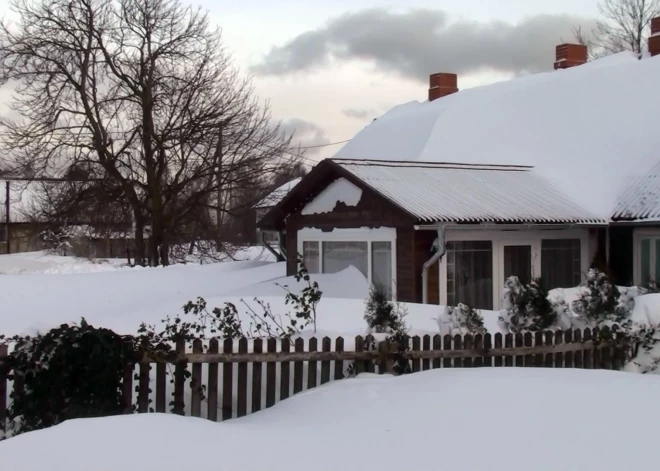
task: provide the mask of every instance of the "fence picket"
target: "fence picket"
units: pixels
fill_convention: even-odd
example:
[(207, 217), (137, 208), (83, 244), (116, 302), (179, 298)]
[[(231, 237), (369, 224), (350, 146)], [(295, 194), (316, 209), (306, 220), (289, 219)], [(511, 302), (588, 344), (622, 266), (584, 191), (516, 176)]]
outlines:
[[(505, 343), (504, 348), (507, 349), (513, 348), (514, 341), (514, 337), (511, 333), (507, 333), (504, 339)], [(511, 367), (515, 364), (513, 363), (514, 359), (512, 355), (506, 355), (504, 358), (504, 366), (509, 367)]]
[[(443, 349), (444, 350), (448, 351), (452, 349), (452, 339), (451, 335), (448, 334), (444, 336), (442, 341)], [(443, 361), (443, 368), (451, 368), (452, 366), (452, 360), (449, 358), (445, 358)]]
[[(293, 382), (294, 386), (293, 393), (294, 395), (302, 392), (303, 388), (303, 361), (296, 361), (294, 364), (294, 380)], [(301, 338), (296, 338), (294, 347), (296, 352), (304, 352), (305, 347), (304, 344), (304, 340)]]
[[(280, 368), (280, 401), (288, 398), (290, 394), (290, 362), (286, 361), (281, 363)], [(282, 352), (289, 352), (291, 346), (289, 338), (281, 340), (281, 344), (280, 348)]]
[[(308, 384), (307, 389), (314, 389), (317, 385), (317, 361), (308, 361)], [(308, 352), (316, 352), (318, 349), (318, 340), (314, 337), (309, 340)]]
[(139, 366), (139, 382), (138, 405), (138, 412), (143, 413), (149, 412), (150, 394), (150, 375), (151, 365), (146, 363), (141, 363)]
[(166, 404), (167, 372), (167, 365), (164, 363), (158, 363), (156, 366), (156, 412), (161, 413), (165, 413), (167, 405)]
[[(501, 333), (496, 333), (494, 337), (494, 348), (499, 349), (503, 347), (503, 337)], [(502, 367), (503, 365), (503, 357), (498, 355), (498, 356), (494, 357), (494, 366), (497, 367)]]
[[(583, 368), (583, 352), (580, 350), (574, 352), (573, 359), (574, 357), (574, 364), (575, 368)], [(573, 337), (574, 343), (578, 344), (582, 344), (582, 334), (580, 330), (575, 330)]]
[[(423, 345), (422, 348), (423, 351), (427, 351), (431, 350), (431, 338), (429, 335), (425, 335), (422, 340)], [(428, 359), (423, 359), (422, 362), (422, 371), (426, 371), (430, 369), (430, 360)]]
[[(583, 349), (584, 369), (593, 369), (593, 364), (592, 351), (588, 348)], [(585, 328), (583, 334), (584, 343), (592, 340), (592, 334), (590, 328)]]
[[(344, 362), (340, 360), (335, 360), (334, 369), (334, 380), (344, 379)], [(344, 352), (344, 341), (343, 337), (338, 337), (335, 341), (335, 352)]]
[[(555, 353), (555, 362), (554, 367), (557, 368), (563, 368), (563, 353), (559, 352)], [(559, 345), (563, 344), (563, 333), (562, 331), (558, 331), (556, 332), (555, 333), (555, 345)]]
[(484, 348), (486, 352), (486, 356), (484, 356), (484, 366), (487, 367), (492, 367), (493, 365), (493, 359), (490, 355), (490, 351), (492, 348), (492, 338), (491, 334), (488, 333), (484, 335)]
[[(601, 368), (606, 369), (612, 369), (612, 360), (611, 347), (608, 343), (600, 350), (601, 356)], [(601, 338), (608, 339), (610, 338), (611, 334), (610, 328), (606, 326), (601, 329), (600, 334), (601, 334)]]
[[(435, 335), (433, 338), (433, 350), (441, 350), (442, 348), (442, 339), (440, 335)], [(441, 367), (441, 359), (439, 358), (435, 358), (432, 363), (433, 364), (433, 368), (436, 369)]]
[[(330, 380), (330, 361), (326, 360), (321, 362), (321, 380), (320, 384), (322, 385), (328, 383)], [(322, 352), (331, 352), (331, 339), (327, 336), (322, 339)]]
[[(123, 414), (133, 414), (133, 387), (134, 365), (130, 364), (124, 367), (122, 386)], [(16, 375), (14, 382), (14, 389), (16, 392), (18, 388), (22, 389), (23, 376)], [(20, 379), (20, 385), (19, 382), (19, 377)]]
[[(192, 374), (190, 386), (191, 388), (191, 416), (196, 417), (201, 417), (202, 383), (202, 363), (196, 363), (192, 365)], [(200, 339), (193, 340), (193, 353), (203, 353), (203, 348), (202, 343)]]
[[(477, 351), (482, 351), (483, 349), (483, 338), (482, 334), (478, 334), (474, 336), (474, 349)], [(483, 357), (481, 356), (478, 356), (474, 358), (474, 360), (473, 367), (482, 367), (483, 365)]]
[[(269, 362), (266, 366), (266, 409), (271, 407), (276, 403), (277, 375), (276, 369), (278, 365), (274, 362)], [(267, 340), (267, 352), (274, 353), (277, 351), (277, 341), (274, 337)]]
[[(412, 340), (412, 351), (420, 351), (422, 350), (421, 345), (421, 339), (419, 336), (415, 336)], [(413, 372), (417, 372), (421, 371), (421, 360), (419, 359), (413, 359), (412, 364), (412, 370)]]
[[(208, 365), (207, 412), (207, 418), (213, 421), (217, 421), (218, 413), (218, 381), (219, 365), (216, 363), (212, 363)], [(208, 351), (211, 354), (219, 352), (219, 343), (217, 339), (210, 339)]]
[[(237, 417), (244, 417), (247, 413), (247, 389), (248, 381), (247, 377), (248, 369), (248, 365), (246, 362), (238, 363), (237, 382)], [(243, 338), (239, 340), (238, 349), (239, 353), (247, 353), (248, 349), (248, 343), (247, 339)]]
[[(545, 345), (544, 333), (540, 331), (535, 333), (534, 340), (534, 345), (539, 346)], [(543, 354), (538, 354), (534, 356), (534, 367), (540, 367), (544, 366), (544, 358)]]
[[(533, 344), (533, 337), (531, 332), (528, 332), (524, 334), (524, 346), (527, 347), (531, 347)], [(525, 355), (524, 359), (524, 363), (525, 367), (533, 367), (534, 365), (534, 359), (533, 355)]]
[[(363, 336), (357, 336), (355, 339), (355, 352), (364, 352), (365, 342)], [(363, 373), (365, 370), (365, 362), (360, 360), (355, 360), (354, 365), (354, 370), (356, 375)]]
[[(516, 347), (522, 347), (524, 346), (524, 342), (523, 335), (520, 333), (516, 333), (514, 338), (515, 346)], [(518, 367), (523, 367), (524, 365), (524, 356), (518, 354), (515, 358), (515, 366)]]
[[(551, 331), (546, 331), (544, 335), (545, 339), (544, 345), (549, 346), (554, 345), (554, 333)], [(554, 368), (554, 355), (551, 353), (547, 353), (545, 356), (544, 366), (548, 368)]]
[[(174, 387), (173, 410), (174, 414), (183, 415), (185, 414), (184, 392), (185, 388), (185, 374), (187, 367), (186, 363), (182, 361), (178, 361), (174, 369), (175, 370), (174, 377)], [(185, 354), (186, 344), (184, 339), (179, 339), (176, 344), (176, 353), (180, 356)]]
[(8, 368), (5, 362), (8, 354), (8, 349), (7, 345), (0, 345), (0, 431), (6, 431), (7, 405), (7, 378)]
[[(564, 368), (573, 368), (574, 364), (574, 353), (569, 351), (564, 354)], [(564, 332), (564, 343), (571, 344), (573, 343), (573, 332), (569, 330)]]
[[(232, 419), (233, 413), (233, 376), (234, 367), (233, 363), (224, 363), (222, 367), (222, 421)], [(234, 341), (230, 338), (224, 341), (223, 346), (223, 352), (229, 354), (233, 353)]]
[[(463, 338), (463, 349), (467, 351), (468, 351), (472, 350), (473, 346), (473, 339), (471, 335), (470, 334), (466, 334)], [(468, 357), (463, 359), (463, 367), (464, 367), (468, 368), (473, 366), (473, 360), (471, 355)]]
[[(463, 349), (463, 340), (462, 336), (458, 334), (454, 336), (453, 340), (453, 344), (454, 350), (458, 351)], [(461, 358), (455, 358), (454, 361), (454, 367), (459, 368), (463, 367), (463, 359)]]
[[(252, 362), (252, 407), (251, 412), (253, 413), (262, 410), (262, 362)], [(263, 353), (263, 340), (258, 338), (253, 341), (253, 353)]]

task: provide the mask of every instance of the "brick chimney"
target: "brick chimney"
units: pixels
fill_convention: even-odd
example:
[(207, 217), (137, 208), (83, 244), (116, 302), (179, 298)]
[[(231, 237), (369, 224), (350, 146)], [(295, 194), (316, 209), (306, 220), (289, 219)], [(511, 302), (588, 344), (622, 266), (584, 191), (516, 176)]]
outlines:
[(649, 52), (651, 56), (660, 55), (660, 17), (656, 17), (651, 20), (651, 35), (648, 41)]
[(439, 98), (458, 92), (457, 83), (457, 75), (449, 73), (438, 73), (430, 75), (430, 86), (428, 94), (428, 100), (433, 101)]
[(584, 64), (588, 61), (588, 49), (586, 45), (572, 44), (561, 44), (556, 47), (556, 60), (554, 64), (554, 69), (565, 69)]

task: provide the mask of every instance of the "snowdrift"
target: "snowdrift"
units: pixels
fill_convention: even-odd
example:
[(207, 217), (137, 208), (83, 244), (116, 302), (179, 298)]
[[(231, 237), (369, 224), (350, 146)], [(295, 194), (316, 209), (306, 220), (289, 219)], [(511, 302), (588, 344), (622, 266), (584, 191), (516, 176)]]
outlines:
[(655, 428), (660, 416), (656, 403), (660, 390), (660, 377), (602, 371), (521, 369), (492, 369), (472, 370), (437, 370), (394, 378), (367, 376), (339, 381), (284, 401), (266, 411), (224, 423), (214, 423), (200, 419), (151, 414), (68, 421), (58, 426), (0, 442), (1, 468), (16, 471), (111, 471), (131, 469), (162, 471), (192, 469), (227, 471), (252, 471), (267, 469), (275, 471), (399, 470), (504, 471), (618, 471), (622, 469), (652, 469), (657, 458)]

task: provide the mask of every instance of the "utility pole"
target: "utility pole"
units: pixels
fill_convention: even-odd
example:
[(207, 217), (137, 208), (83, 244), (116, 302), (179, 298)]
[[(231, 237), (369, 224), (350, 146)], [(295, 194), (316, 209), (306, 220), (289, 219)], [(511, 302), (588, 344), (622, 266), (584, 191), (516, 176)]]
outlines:
[(6, 201), (5, 202), (5, 226), (6, 248), (6, 254), (11, 254), (10, 244), (11, 240), (10, 221), (10, 182), (8, 179), (5, 183), (5, 190), (6, 194), (5, 197)]

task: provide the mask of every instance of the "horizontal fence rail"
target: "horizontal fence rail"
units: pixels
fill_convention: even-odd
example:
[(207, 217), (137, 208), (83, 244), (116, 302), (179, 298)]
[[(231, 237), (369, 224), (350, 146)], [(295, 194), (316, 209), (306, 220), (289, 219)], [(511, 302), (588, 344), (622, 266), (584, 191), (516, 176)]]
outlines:
[[(621, 369), (631, 355), (630, 345), (618, 341), (616, 333), (608, 330), (581, 330), (516, 334), (436, 336), (410, 337), (398, 345), (372, 336), (345, 339), (341, 337), (303, 340), (256, 339), (195, 341), (189, 346), (183, 341), (177, 342), (174, 357), (145, 356), (139, 364), (126, 368), (123, 379), (124, 413), (170, 412), (218, 421), (239, 417), (267, 408), (291, 396), (327, 383), (361, 373), (392, 373), (395, 365), (412, 373), (440, 368), (500, 367), (521, 367)], [(7, 346), (0, 346), (0, 430), (6, 425), (9, 390), (20, 395), (23, 386), (20, 372), (15, 372), (17, 380), (12, 384), (6, 379), (9, 373), (3, 360), (7, 355)]]

